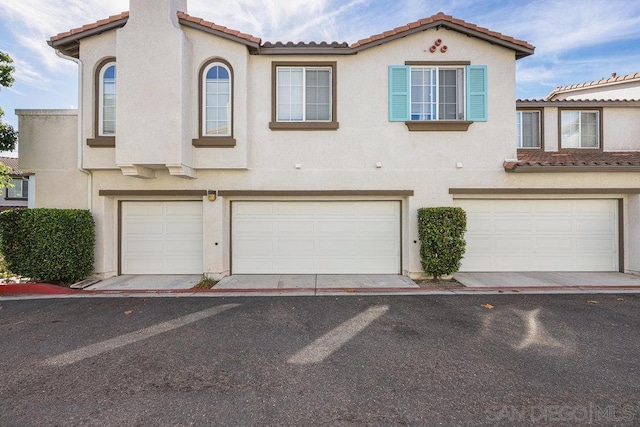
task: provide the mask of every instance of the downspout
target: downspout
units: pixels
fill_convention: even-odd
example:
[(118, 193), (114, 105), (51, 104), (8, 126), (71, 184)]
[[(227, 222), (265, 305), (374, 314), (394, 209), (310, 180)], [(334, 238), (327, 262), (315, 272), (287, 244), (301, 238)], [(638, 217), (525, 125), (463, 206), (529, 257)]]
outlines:
[(82, 61), (78, 58), (66, 55), (56, 49), (55, 51), (57, 56), (61, 58), (70, 60), (74, 62), (78, 65), (78, 129), (77, 152), (77, 169), (88, 176), (88, 186), (87, 190), (88, 210), (92, 212), (92, 197), (93, 177), (91, 172), (83, 168), (83, 137), (82, 133), (83, 113), (83, 65)]

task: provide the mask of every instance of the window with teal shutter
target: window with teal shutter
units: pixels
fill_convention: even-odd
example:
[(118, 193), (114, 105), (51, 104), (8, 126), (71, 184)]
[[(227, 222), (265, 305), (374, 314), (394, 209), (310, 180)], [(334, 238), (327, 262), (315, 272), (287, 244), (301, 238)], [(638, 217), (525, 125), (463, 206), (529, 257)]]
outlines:
[(487, 67), (483, 65), (473, 66), (466, 66), (467, 74), (467, 120), (474, 121), (487, 121), (488, 117), (487, 98)]
[(409, 120), (409, 66), (389, 66), (389, 121), (399, 121), (403, 122)]

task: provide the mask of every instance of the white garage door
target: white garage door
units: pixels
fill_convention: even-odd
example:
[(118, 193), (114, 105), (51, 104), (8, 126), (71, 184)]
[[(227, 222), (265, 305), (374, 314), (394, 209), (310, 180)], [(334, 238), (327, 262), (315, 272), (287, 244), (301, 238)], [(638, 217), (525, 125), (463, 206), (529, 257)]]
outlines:
[(202, 217), (202, 202), (190, 201), (178, 202), (122, 202), (121, 274), (199, 274), (203, 273), (202, 262), (202, 248), (203, 244), (202, 235), (203, 228)]
[(232, 273), (237, 274), (400, 274), (400, 201), (389, 201), (337, 202), (330, 201), (312, 202), (250, 202), (238, 201), (232, 203)]
[(618, 271), (618, 243), (617, 200), (463, 200), (455, 200), (455, 205), (463, 208), (467, 213), (466, 253), (462, 262), (461, 271)]

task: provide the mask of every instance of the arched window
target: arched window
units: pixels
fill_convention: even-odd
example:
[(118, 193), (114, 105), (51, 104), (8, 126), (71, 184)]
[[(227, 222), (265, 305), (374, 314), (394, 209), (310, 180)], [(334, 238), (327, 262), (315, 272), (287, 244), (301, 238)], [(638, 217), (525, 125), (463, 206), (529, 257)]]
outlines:
[(202, 136), (231, 136), (231, 74), (229, 68), (224, 64), (220, 62), (213, 62), (204, 69), (203, 76), (203, 111)]
[(98, 136), (115, 136), (116, 130), (116, 65), (114, 61), (110, 61), (102, 66), (99, 73), (99, 93), (98, 104), (99, 108), (98, 119)]

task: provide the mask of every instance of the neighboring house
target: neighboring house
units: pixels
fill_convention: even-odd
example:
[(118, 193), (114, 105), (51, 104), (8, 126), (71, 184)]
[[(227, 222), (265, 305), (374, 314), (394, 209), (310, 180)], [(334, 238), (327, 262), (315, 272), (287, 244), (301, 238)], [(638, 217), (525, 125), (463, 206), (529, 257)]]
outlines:
[(616, 73), (613, 73), (610, 78), (556, 88), (547, 96), (546, 100), (592, 100), (596, 99), (600, 100), (604, 99), (609, 100), (640, 100), (640, 73), (637, 73), (618, 77)]
[[(50, 38), (49, 45), (79, 64), (81, 100), (79, 110), (18, 110), (22, 169), (37, 172), (36, 206), (90, 208), (97, 223), (96, 271), (99, 275), (205, 273), (216, 277), (244, 273), (421, 274), (416, 211), (425, 206), (462, 206), (469, 214), (467, 253), (462, 264), (463, 271), (640, 271), (640, 175), (634, 166), (601, 173), (599, 168), (543, 168), (551, 173), (511, 173), (536, 169), (516, 161), (515, 61), (534, 52), (532, 45), (441, 13), (353, 43), (271, 43), (187, 14), (185, 0), (130, 0), (130, 11)], [(623, 145), (607, 121), (596, 153)], [(554, 150), (558, 137), (544, 139), (544, 150)], [(558, 133), (554, 123), (544, 122), (544, 135)], [(621, 107), (619, 115), (630, 118), (634, 108)], [(640, 142), (627, 139), (629, 149), (638, 149)]]
[(32, 207), (30, 201), (30, 183), (34, 183), (34, 178), (28, 174), (18, 170), (18, 158), (0, 157), (0, 162), (12, 169), (11, 178), (12, 178), (13, 188), (6, 188), (2, 189), (2, 196), (0, 199), (0, 211), (11, 209)]

